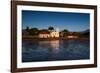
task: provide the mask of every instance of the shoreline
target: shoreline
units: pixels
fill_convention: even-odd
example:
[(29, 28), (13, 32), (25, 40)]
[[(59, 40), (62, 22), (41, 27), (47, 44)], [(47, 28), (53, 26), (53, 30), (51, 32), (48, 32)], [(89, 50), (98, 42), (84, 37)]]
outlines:
[(73, 38), (62, 37), (58, 37), (48, 38), (44, 38), (32, 37), (22, 37), (22, 40), (31, 40), (42, 41), (49, 40), (47, 41), (54, 40), (73, 40), (71, 39), (76, 40), (90, 40), (90, 38), (83, 37)]

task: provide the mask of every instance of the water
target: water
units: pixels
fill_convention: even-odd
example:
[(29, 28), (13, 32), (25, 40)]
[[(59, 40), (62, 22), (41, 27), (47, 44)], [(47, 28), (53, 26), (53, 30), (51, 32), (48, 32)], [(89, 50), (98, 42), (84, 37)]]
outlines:
[(78, 60), (85, 59), (89, 59), (90, 55), (89, 56), (90, 52), (89, 48), (90, 48), (89, 44), (89, 40), (60, 40), (44, 41), (37, 41), (31, 40), (33, 41), (23, 41), (22, 48), (22, 62), (32, 62), (47, 61), (54, 61), (58, 60), (56, 61), (63, 60)]

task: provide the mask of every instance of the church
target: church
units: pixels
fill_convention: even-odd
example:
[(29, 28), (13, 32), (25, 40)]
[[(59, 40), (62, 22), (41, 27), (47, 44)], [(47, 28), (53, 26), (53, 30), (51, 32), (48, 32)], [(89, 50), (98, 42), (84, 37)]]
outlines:
[(39, 38), (50, 38), (51, 36), (51, 38), (55, 37), (59, 37), (59, 31), (57, 30), (53, 30), (55, 31), (47, 32), (49, 31), (42, 32), (39, 34)]

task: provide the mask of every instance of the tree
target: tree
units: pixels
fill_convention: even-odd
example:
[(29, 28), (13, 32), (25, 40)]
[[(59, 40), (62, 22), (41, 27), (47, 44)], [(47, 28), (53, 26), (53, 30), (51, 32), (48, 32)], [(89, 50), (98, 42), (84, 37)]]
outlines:
[(29, 31), (29, 27), (27, 25), (26, 29), (27, 33)]
[(70, 32), (66, 29), (65, 29), (61, 31), (62, 35), (63, 36), (67, 36), (69, 33)]
[(39, 33), (39, 32), (38, 28), (32, 28), (29, 30), (29, 34), (32, 35), (38, 35)]
[(50, 26), (49, 25), (48, 30), (53, 31), (54, 29), (54, 27)]
[(62, 32), (66, 33), (70, 32), (66, 29), (65, 28)]

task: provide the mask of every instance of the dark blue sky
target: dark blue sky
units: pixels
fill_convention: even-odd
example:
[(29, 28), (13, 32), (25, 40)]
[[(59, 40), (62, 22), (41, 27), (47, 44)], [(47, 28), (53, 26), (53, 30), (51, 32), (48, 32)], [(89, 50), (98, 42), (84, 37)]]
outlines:
[(25, 29), (28, 25), (30, 28), (34, 28), (35, 27), (39, 29), (46, 29), (50, 26), (54, 26), (52, 27), (57, 28), (60, 30), (67, 29), (70, 31), (83, 31), (89, 29), (90, 19), (90, 14), (88, 13), (78, 13), (64, 12), (55, 12), (41, 11), (31, 11), (23, 10), (22, 13), (22, 28)]

